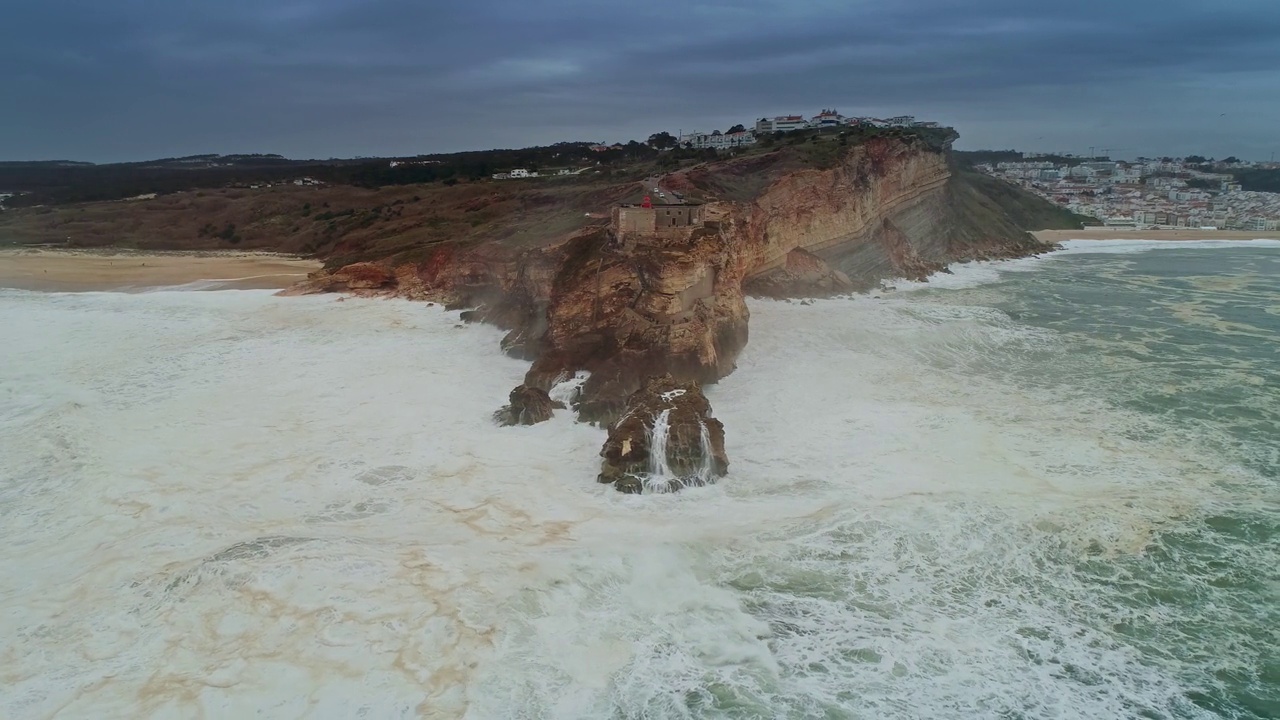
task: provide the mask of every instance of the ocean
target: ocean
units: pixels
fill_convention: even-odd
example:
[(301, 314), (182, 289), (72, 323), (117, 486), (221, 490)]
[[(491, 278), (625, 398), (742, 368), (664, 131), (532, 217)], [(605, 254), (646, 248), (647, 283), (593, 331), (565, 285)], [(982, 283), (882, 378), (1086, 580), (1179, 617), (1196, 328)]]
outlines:
[(1271, 718), (1280, 711), (1280, 243), (1077, 243), (1043, 258), (956, 266), (952, 273), (858, 297), (802, 302), (751, 301), (751, 339), (734, 373), (706, 391), (726, 431), (730, 473), (717, 485), (666, 495), (625, 496), (595, 482), (604, 430), (575, 422), (567, 411), (537, 427), (497, 428), (490, 418), (528, 367), (499, 353), (500, 332), (426, 304), (247, 291), (59, 294), (0, 289), (0, 716), (8, 718)]

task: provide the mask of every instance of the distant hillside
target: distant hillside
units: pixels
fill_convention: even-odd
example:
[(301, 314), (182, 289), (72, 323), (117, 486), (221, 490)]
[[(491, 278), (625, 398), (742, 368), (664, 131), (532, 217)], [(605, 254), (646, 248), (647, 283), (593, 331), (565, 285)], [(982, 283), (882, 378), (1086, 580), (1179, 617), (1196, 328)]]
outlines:
[(1004, 180), (971, 170), (957, 169), (957, 182), (974, 189), (997, 204), (1020, 228), (1030, 231), (1056, 229), (1079, 229), (1086, 223), (1096, 224), (1097, 220), (1067, 210)]
[[(10, 208), (117, 200), (150, 194), (165, 195), (179, 192), (284, 183), (307, 175), (328, 184), (373, 188), (400, 185), (477, 181), (514, 168), (545, 171), (561, 168), (618, 168), (655, 160), (660, 152), (636, 140), (628, 144), (601, 151), (593, 150), (590, 142), (568, 142), (516, 150), (502, 149), (400, 158), (369, 158), (318, 160), (290, 160), (277, 155), (203, 155), (136, 162), (97, 165), (62, 161), (0, 163), (0, 192), (19, 193), (5, 203)], [(675, 150), (663, 154), (663, 158), (673, 162), (715, 159), (715, 151)]]
[(1248, 169), (1234, 172), (1234, 176), (1246, 191), (1252, 191), (1280, 193), (1280, 169)]
[(979, 150), (977, 151), (954, 151), (953, 156), (960, 167), (971, 168), (983, 164), (994, 164), (1002, 162), (1019, 162), (1023, 160), (1024, 156), (1022, 152), (1013, 150)]

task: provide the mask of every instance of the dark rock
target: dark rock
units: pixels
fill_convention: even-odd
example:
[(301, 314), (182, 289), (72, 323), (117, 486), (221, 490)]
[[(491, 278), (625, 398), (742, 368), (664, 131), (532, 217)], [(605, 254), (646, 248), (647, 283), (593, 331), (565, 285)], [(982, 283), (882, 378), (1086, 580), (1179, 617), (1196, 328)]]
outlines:
[(674, 491), (684, 487), (708, 484), (727, 472), (728, 462), (725, 452), (723, 425), (711, 415), (711, 406), (696, 382), (678, 383), (669, 375), (650, 377), (628, 400), (620, 420), (613, 424), (601, 453), (603, 459), (599, 482), (613, 484), (618, 491), (630, 493)]
[(564, 409), (564, 405), (551, 399), (545, 390), (539, 388), (520, 385), (511, 391), (508, 404), (494, 414), (495, 421), (504, 426), (532, 425), (552, 418), (554, 409)]

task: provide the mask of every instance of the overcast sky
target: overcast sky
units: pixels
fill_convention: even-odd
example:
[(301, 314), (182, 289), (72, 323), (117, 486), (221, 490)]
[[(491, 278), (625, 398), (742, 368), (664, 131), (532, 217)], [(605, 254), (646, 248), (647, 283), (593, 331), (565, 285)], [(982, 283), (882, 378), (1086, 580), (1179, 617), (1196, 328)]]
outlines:
[(1280, 0), (650, 0), (630, 3), (562, 0), (13, 0), (0, 16), (0, 159), (131, 160), (211, 152), (273, 152), (300, 158), (400, 155), (584, 140), (643, 139), (655, 131), (723, 129), (761, 116), (836, 108), (845, 114), (910, 114), (956, 126), (962, 147), (1086, 152), (1089, 146), (1119, 148), (1115, 156), (1197, 153), (1265, 160), (1280, 152)]

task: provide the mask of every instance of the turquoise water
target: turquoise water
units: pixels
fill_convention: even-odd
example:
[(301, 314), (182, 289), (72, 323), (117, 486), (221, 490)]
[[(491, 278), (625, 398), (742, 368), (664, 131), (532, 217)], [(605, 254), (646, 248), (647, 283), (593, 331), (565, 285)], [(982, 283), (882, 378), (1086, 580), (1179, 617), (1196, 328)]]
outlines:
[(1121, 405), (1161, 418), (1174, 428), (1272, 479), (1280, 479), (1280, 283), (1280, 249), (1230, 246), (1210, 249), (1164, 249), (1128, 254), (1076, 254), (1056, 257), (1033, 275), (1015, 276), (1000, 285), (1005, 295), (994, 304), (1015, 320), (1059, 333), (1079, 350), (1059, 357), (1059, 369), (1046, 381), (1072, 385), (1116, 399)]
[[(913, 372), (973, 384), (973, 396), (951, 386), (959, 406), (1013, 435), (1040, 436), (1008, 457), (1011, 465), (1043, 452), (1054, 459), (1022, 476), (1097, 479), (1098, 501), (1050, 515), (1048, 502), (1032, 512), (973, 487), (961, 467), (973, 458), (956, 454), (956, 497), (912, 507), (933, 526), (906, 531), (892, 513), (848, 519), (819, 533), (823, 541), (781, 556), (771, 574), (754, 560), (731, 580), (755, 601), (754, 613), (774, 621), (778, 644), (803, 656), (791, 669), (821, 691), (785, 702), (787, 716), (1214, 717), (1280, 717), (1280, 246), (1185, 247), (1081, 242), (1045, 259), (961, 268), (935, 285), (887, 295), (880, 310), (854, 310), (890, 331), (849, 340), (879, 346), (878, 355), (913, 361)], [(987, 643), (968, 638), (968, 657), (950, 648), (908, 664), (892, 658), (905, 647), (870, 641), (877, 633), (900, 634), (904, 645), (943, 646), (928, 630), (976, 624), (987, 628)], [(868, 668), (892, 665), (886, 683), (867, 683)], [(899, 347), (894, 336), (910, 337), (915, 346)], [(1097, 441), (1063, 445), (1089, 436), (1096, 429)]]
[[(1122, 553), (1093, 540), (1083, 555), (1032, 540), (1023, 566), (1002, 568), (955, 591), (962, 598), (1000, 577), (999, 584), (1057, 595), (1033, 601), (1036, 606), (1058, 606), (1065, 615), (1087, 614), (1070, 622), (1100, 650), (1108, 647), (1180, 687), (1159, 699), (1121, 692), (1110, 709), (1128, 717), (1280, 718), (1280, 246), (1242, 244), (1205, 247), (1076, 244), (1046, 259), (980, 268), (977, 283), (961, 267), (951, 289), (919, 289), (900, 310), (918, 319), (938, 318), (940, 308), (954, 309), (953, 322), (981, 322), (1004, 333), (976, 333), (924, 358), (935, 369), (995, 380), (1035, 392), (1048, 404), (1061, 403), (1061, 429), (1091, 420), (1079, 407), (1096, 408), (1099, 426), (1110, 426), (1141, 455), (1150, 452), (1152, 465), (1174, 454), (1186, 481), (1208, 484), (1205, 496), (1186, 502)], [(1067, 646), (1056, 630), (1031, 625), (1018, 631), (1038, 640), (1024, 647), (1026, 663), (1052, 667), (1055, 674), (1108, 695), (1128, 683), (1086, 657), (1065, 661), (1058, 653)], [(1018, 707), (1001, 702), (981, 710), (1008, 717), (1047, 716), (1042, 698)], [(846, 603), (874, 602), (875, 590), (867, 588), (868, 597), (844, 596)], [(1043, 572), (1059, 576), (1047, 584)]]
[(997, 294), (992, 303), (1014, 321), (1057, 333), (1065, 343), (1053, 356), (1025, 357), (1008, 369), (1021, 380), (1091, 394), (1151, 418), (1151, 426), (1133, 429), (1135, 439), (1160, 436), (1177, 439), (1216, 462), (1239, 466), (1238, 486), (1227, 485), (1219, 506), (1198, 511), (1153, 536), (1141, 554), (1080, 563), (1073, 568), (1115, 603), (1104, 613), (1111, 632), (1151, 662), (1176, 664), (1190, 702), (1221, 717), (1280, 718), (1280, 467), (1280, 248), (1239, 246), (1098, 254), (1076, 245), (1070, 255), (1056, 256), (1032, 273), (1011, 273), (989, 291)]

